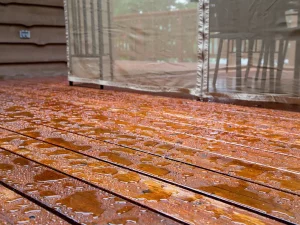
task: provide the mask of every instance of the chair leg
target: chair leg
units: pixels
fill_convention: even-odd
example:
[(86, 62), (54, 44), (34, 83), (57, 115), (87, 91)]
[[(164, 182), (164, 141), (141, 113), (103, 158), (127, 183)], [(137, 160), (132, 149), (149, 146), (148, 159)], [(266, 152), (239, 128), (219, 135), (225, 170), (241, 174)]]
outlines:
[(237, 39), (236, 42), (236, 86), (238, 89), (240, 88), (242, 84), (242, 79), (241, 81), (242, 75), (242, 67), (241, 63), (242, 59), (242, 41), (241, 39)]
[(300, 59), (300, 40), (297, 40), (296, 42), (295, 65), (294, 73), (293, 90), (293, 95), (299, 97), (300, 95), (300, 67), (299, 63)]
[(284, 53), (284, 41), (282, 40), (280, 40), (279, 44), (278, 59), (278, 65), (277, 69), (276, 80), (279, 81), (281, 77), (282, 73), (283, 66), (284, 60), (283, 53), (284, 55), (283, 51)]
[(248, 57), (248, 62), (247, 69), (245, 75), (245, 81), (247, 81), (249, 76), (249, 74), (253, 61), (253, 52), (254, 44), (254, 40), (250, 40), (249, 42)]
[(273, 93), (275, 89), (275, 81), (274, 83), (275, 79), (275, 55), (276, 41), (274, 40), (272, 40), (270, 44), (269, 63), (270, 61), (270, 77), (269, 81), (270, 85), (270, 92)]
[(219, 67), (221, 56), (222, 51), (223, 43), (224, 40), (221, 38), (219, 44), (217, 57), (215, 70), (214, 75), (213, 82), (213, 86), (215, 86), (217, 81), (218, 71), (219, 73)]
[(267, 77), (267, 73), (269, 61), (270, 46), (270, 42), (268, 40), (267, 43), (265, 45), (265, 49), (264, 62), (262, 74), (261, 85), (261, 90), (265, 90), (266, 81)]
[(229, 63), (230, 49), (230, 41), (228, 38), (227, 43), (227, 56), (226, 61), (227, 59), (226, 64), (226, 72), (228, 75), (229, 69)]
[(262, 43), (261, 50), (258, 62), (257, 69), (256, 73), (255, 80), (258, 80), (261, 66), (262, 64), (263, 55), (264, 55), (265, 42), (263, 39)]
[(288, 40), (284, 41), (285, 40), (280, 40), (279, 46), (278, 59), (278, 64), (276, 78), (276, 92), (280, 92), (280, 83), (283, 71), (284, 66), (284, 62), (286, 57), (289, 41)]
[(74, 85), (72, 81), (69, 81), (69, 86), (73, 86)]
[(277, 82), (281, 80), (283, 70), (284, 66), (284, 63), (286, 56), (288, 48), (289, 41), (287, 39), (286, 41), (282, 40), (280, 42), (279, 49), (278, 64), (278, 68), (277, 72), (276, 77)]
[(295, 60), (295, 64), (294, 77), (295, 81), (298, 80), (296, 81), (300, 80), (300, 67), (299, 63), (300, 59), (300, 40), (297, 40), (296, 43), (296, 47)]
[(269, 42), (267, 43), (266, 43), (265, 47), (264, 62), (262, 75), (262, 79), (265, 80), (267, 76), (267, 71), (269, 60), (269, 54), (270, 46)]

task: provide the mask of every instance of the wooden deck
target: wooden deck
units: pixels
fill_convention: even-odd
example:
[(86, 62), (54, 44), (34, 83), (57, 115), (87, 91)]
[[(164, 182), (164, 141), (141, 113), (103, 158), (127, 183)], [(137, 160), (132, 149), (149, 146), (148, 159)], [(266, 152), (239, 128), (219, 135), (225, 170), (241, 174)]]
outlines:
[(36, 224), (186, 224), (300, 224), (300, 114), (296, 112), (251, 108), (223, 104), (198, 102), (185, 99), (163, 97), (134, 93), (78, 87), (68, 87), (65, 78), (45, 78), (8, 81), (0, 81), (0, 224), (15, 224), (19, 223)]

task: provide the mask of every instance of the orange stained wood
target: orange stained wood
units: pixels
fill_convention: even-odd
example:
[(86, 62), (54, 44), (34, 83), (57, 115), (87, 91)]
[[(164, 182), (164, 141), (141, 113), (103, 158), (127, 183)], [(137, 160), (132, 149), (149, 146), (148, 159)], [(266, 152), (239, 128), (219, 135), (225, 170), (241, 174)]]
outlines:
[[(229, 224), (233, 223), (260, 224), (300, 223), (300, 169), (299, 165), (300, 153), (300, 114), (296, 112), (262, 109), (222, 104), (197, 102), (185, 99), (161, 97), (144, 94), (76, 87), (68, 87), (64, 79), (59, 79), (24, 80), (0, 82), (0, 181), (7, 193), (12, 193), (27, 201), (34, 212), (37, 207), (42, 216), (33, 218), (46, 224), (53, 219), (65, 223), (119, 224)], [(12, 212), (6, 207), (4, 217), (0, 214), (0, 220), (10, 220)], [(17, 215), (27, 219), (25, 211), (19, 210)], [(5, 198), (0, 196), (0, 201), (5, 202)]]

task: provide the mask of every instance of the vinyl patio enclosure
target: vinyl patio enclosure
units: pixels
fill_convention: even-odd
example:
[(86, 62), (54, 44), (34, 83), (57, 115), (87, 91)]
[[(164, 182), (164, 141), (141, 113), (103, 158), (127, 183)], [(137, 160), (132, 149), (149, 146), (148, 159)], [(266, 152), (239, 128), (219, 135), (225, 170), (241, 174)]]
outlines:
[(69, 57), (69, 81), (91, 83), (158, 92), (182, 92), (201, 97), (213, 96), (252, 100), (274, 101), (295, 103), (300, 101), (300, 0), (163, 0), (65, 0), (65, 6), (68, 29)]

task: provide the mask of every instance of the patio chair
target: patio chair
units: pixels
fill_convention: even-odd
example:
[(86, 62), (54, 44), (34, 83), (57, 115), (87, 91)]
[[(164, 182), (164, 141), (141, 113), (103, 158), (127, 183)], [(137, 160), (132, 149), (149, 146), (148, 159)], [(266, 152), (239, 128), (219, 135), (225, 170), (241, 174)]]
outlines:
[(249, 6), (256, 0), (212, 0), (211, 3), (210, 12), (212, 16), (210, 22), (210, 26), (211, 38), (219, 38), (219, 43), (213, 80), (213, 84), (215, 87), (219, 71), (221, 56), (223, 48), (223, 44), (226, 39), (227, 43), (227, 66), (226, 68), (228, 72), (229, 48), (229, 42), (235, 43), (236, 47), (236, 85), (241, 86), (242, 82), (241, 77), (242, 79), (242, 43), (249, 39), (253, 36), (249, 29), (249, 16), (250, 18)]
[[(287, 10), (296, 8), (291, 3), (292, 1), (283, 0), (269, 1), (264, 0), (260, 2), (260, 7), (256, 10), (258, 10), (259, 14), (258, 18), (261, 18), (261, 26), (251, 32), (255, 33), (255, 38), (261, 39), (263, 44), (262, 45), (256, 71), (255, 80), (259, 80), (260, 72), (262, 67), (261, 80), (261, 89), (264, 90), (265, 83), (269, 69), (270, 91), (271, 92), (277, 93), (278, 87), (280, 87), (280, 83), (282, 75), (284, 64), (286, 57), (290, 40), (292, 40), (291, 29), (287, 27), (286, 14)], [(249, 53), (249, 57), (247, 69), (245, 76), (245, 80), (249, 79), (248, 78), (249, 72), (252, 66), (252, 58), (253, 46), (250, 46)], [(275, 66), (275, 61), (276, 55), (277, 53), (277, 66)], [(278, 43), (278, 50), (275, 49)], [(276, 70), (276, 76), (274, 75)], [(297, 0), (298, 4), (300, 1)]]

